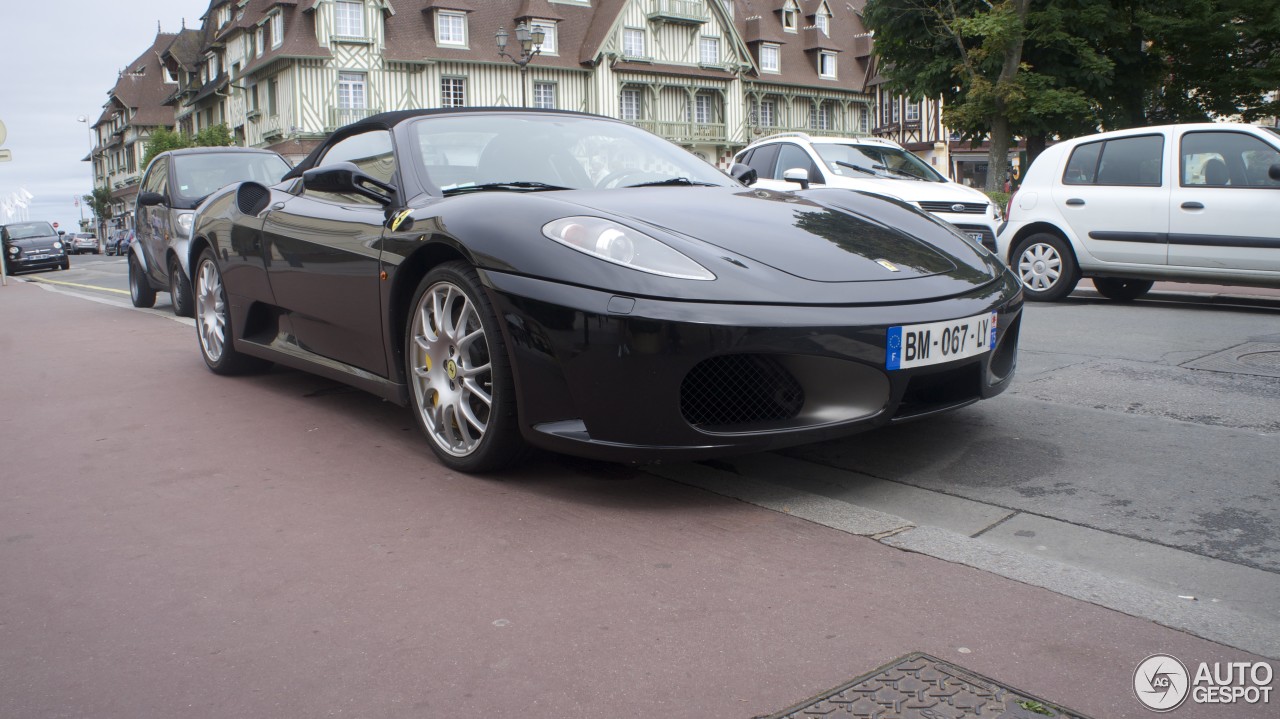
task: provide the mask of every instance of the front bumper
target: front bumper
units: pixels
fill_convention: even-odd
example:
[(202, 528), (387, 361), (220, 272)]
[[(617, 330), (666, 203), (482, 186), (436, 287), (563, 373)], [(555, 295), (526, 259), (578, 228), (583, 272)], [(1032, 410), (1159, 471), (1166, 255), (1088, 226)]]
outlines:
[(44, 253), (33, 253), (29, 254), (25, 252), (17, 258), (10, 256), (6, 258), (7, 266), (12, 273), (27, 271), (58, 268), (62, 266), (66, 259), (66, 254), (61, 250)]
[[(770, 306), (700, 303), (614, 296), (609, 293), (496, 272), (483, 273), (512, 358), (521, 430), (529, 443), (559, 452), (615, 461), (687, 460), (759, 451), (829, 439), (960, 407), (1003, 392), (1014, 375), (1022, 302), (1019, 284), (1011, 274), (966, 295), (933, 302), (888, 306)], [(1000, 313), (995, 350), (976, 357), (914, 369), (889, 371), (884, 368), (887, 327), (967, 317), (994, 310)]]

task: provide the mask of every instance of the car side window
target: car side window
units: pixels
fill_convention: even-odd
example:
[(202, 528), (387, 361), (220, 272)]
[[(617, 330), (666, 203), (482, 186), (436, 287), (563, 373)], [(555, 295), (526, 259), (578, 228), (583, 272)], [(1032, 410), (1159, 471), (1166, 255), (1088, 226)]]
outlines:
[(1071, 185), (1081, 185), (1094, 184), (1097, 176), (1097, 163), (1103, 146), (1103, 142), (1093, 142), (1077, 146), (1073, 151), (1069, 159), (1062, 179), (1064, 184)]
[(1164, 137), (1160, 135), (1146, 135), (1105, 141), (1098, 165), (1096, 185), (1137, 186), (1162, 186)]
[(759, 178), (772, 178), (774, 175), (774, 170), (778, 153), (778, 144), (768, 144), (756, 148), (747, 163), (752, 169), (756, 170)]
[(167, 195), (168, 160), (163, 158), (153, 164), (147, 176), (143, 181), (142, 190)]
[[(317, 167), (342, 162), (350, 162), (375, 179), (392, 185), (397, 167), (390, 132), (383, 130), (373, 130), (343, 139), (328, 149), (318, 163)], [(309, 195), (322, 199), (343, 204), (377, 204), (374, 200), (354, 193), (335, 193), (308, 191)]]
[(770, 176), (776, 179), (784, 179), (785, 170), (800, 168), (806, 171), (811, 182), (822, 182), (821, 176), (815, 164), (809, 156), (800, 146), (790, 143), (781, 143), (779, 151), (776, 169)]
[(1186, 133), (1182, 138), (1180, 156), (1180, 184), (1185, 187), (1280, 187), (1280, 182), (1269, 177), (1269, 168), (1280, 161), (1280, 152), (1254, 136), (1238, 132), (1206, 131)]

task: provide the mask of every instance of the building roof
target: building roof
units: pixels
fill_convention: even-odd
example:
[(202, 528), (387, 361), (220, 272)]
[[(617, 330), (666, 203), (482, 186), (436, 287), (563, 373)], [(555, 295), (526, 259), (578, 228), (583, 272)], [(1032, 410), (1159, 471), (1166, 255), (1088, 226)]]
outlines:
[(160, 56), (178, 37), (173, 33), (158, 33), (150, 47), (122, 70), (117, 82), (109, 94), (110, 98), (101, 117), (95, 122), (95, 127), (112, 118), (119, 108), (128, 108), (128, 123), (135, 126), (160, 126), (171, 127), (175, 124), (173, 108), (165, 104), (176, 86), (165, 82), (165, 75)]
[[(757, 73), (754, 79), (761, 83), (823, 87), (844, 91), (865, 91), (870, 50), (862, 51), (870, 44), (857, 38), (868, 36), (860, 14), (866, 0), (826, 2), (831, 13), (829, 34), (825, 36), (817, 30), (806, 32), (822, 0), (805, 0), (797, 3), (803, 17), (797, 32), (791, 33), (783, 29), (781, 11), (787, 0), (733, 0), (735, 24), (752, 50), (753, 59), (759, 69), (759, 48), (764, 42), (779, 44), (780, 73)], [(837, 79), (829, 79), (818, 76), (817, 55), (819, 50), (836, 52)]]

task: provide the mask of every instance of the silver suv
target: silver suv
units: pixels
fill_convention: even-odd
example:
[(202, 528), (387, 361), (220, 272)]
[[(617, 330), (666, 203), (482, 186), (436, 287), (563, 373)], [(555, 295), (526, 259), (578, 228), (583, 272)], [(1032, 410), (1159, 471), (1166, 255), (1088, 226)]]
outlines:
[(194, 310), (190, 281), (181, 258), (186, 258), (196, 207), (208, 196), (224, 186), (248, 180), (267, 185), (277, 184), (291, 168), (281, 156), (272, 151), (232, 147), (201, 147), (164, 152), (156, 156), (149, 165), (140, 188), (135, 209), (136, 240), (129, 248), (129, 275), (131, 299), (134, 307), (153, 307), (158, 290), (171, 293), (174, 314), (191, 317)]
[(772, 135), (756, 141), (737, 154), (735, 161), (749, 166), (757, 172), (757, 185), (766, 189), (789, 190), (812, 186), (854, 189), (895, 198), (916, 206), (952, 224), (989, 249), (995, 250), (996, 231), (1001, 219), (999, 208), (982, 192), (951, 181), (897, 143), (877, 138), (814, 137), (804, 133), (793, 132)]

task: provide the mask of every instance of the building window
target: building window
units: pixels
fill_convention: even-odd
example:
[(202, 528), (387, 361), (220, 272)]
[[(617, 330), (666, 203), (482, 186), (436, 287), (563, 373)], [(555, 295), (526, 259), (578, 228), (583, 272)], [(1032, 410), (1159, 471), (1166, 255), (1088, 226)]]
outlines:
[(825, 52), (820, 52), (818, 56), (818, 67), (819, 75), (824, 78), (837, 78), (837, 58), (835, 53)]
[(283, 41), (284, 29), (283, 15), (277, 12), (270, 19), (270, 24), (272, 40), (272, 48), (276, 48), (280, 47)]
[(719, 64), (721, 55), (720, 50), (720, 38), (704, 36), (700, 38), (699, 47), (699, 62), (704, 65), (715, 65)]
[(794, 33), (798, 31), (798, 18), (799, 14), (797, 6), (793, 0), (789, 0), (784, 6), (782, 12), (782, 17), (783, 27), (785, 31)]
[(366, 76), (362, 73), (356, 73), (340, 72), (338, 84), (338, 107), (342, 109), (366, 109)]
[(898, 98), (894, 98), (891, 102), (891, 123), (896, 124), (900, 122), (900, 102)]
[(209, 78), (216, 78), (219, 72), (219, 65), (218, 56), (215, 54), (211, 54), (207, 56), (209, 72)]
[(437, 15), (437, 42), (441, 45), (448, 45), (465, 46), (467, 42), (466, 35), (466, 18), (464, 13), (439, 11)]
[(906, 122), (918, 122), (920, 119), (920, 106), (918, 102), (905, 102), (905, 118)]
[(466, 82), (465, 78), (452, 77), (446, 77), (441, 79), (441, 107), (447, 108), (466, 107)]
[(335, 31), (337, 36), (359, 38), (365, 36), (364, 19), (364, 9), (363, 2), (355, 2), (348, 0), (339, 0), (334, 4), (335, 14)]
[(734, 4), (733, 0), (720, 0), (721, 4), (727, 15), (730, 19), (734, 19)]
[(545, 82), (535, 82), (533, 88), (533, 104), (535, 108), (550, 109), (556, 109), (556, 87), (555, 83)]
[(539, 47), (542, 53), (552, 55), (557, 54), (558, 43), (557, 40), (557, 26), (555, 22), (551, 21), (536, 20), (531, 23), (531, 32), (536, 29), (542, 29), (544, 33), (544, 41)]
[(631, 121), (635, 121), (641, 119), (641, 98), (640, 91), (636, 89), (623, 89), (621, 93), (620, 103), (621, 119)]
[(811, 115), (811, 129), (823, 130), (827, 130), (831, 129), (830, 116), (830, 106), (826, 103), (821, 102), (814, 104)]
[(259, 85), (255, 84), (250, 88), (250, 110), (256, 112), (260, 111)]
[(815, 26), (825, 35), (830, 37), (830, 15), (825, 5), (820, 8), (815, 17)]
[(270, 78), (268, 82), (267, 99), (268, 115), (274, 117), (278, 115), (278, 81), (274, 78)]
[(265, 31), (263, 27), (258, 27), (255, 34), (256, 55), (260, 56), (266, 51), (265, 38)]
[(767, 72), (780, 72), (780, 49), (778, 45), (774, 44), (763, 44), (760, 49), (760, 56), (761, 70)]
[(774, 100), (757, 101), (753, 99), (751, 102), (750, 113), (750, 121), (753, 126), (766, 127), (770, 127), (774, 126), (776, 105)]
[(645, 44), (645, 33), (642, 29), (625, 28), (623, 38), (623, 56), (633, 58), (647, 58)]
[(693, 119), (695, 123), (704, 125), (712, 123), (714, 119), (712, 96), (704, 94), (695, 95), (694, 108), (694, 115)]
[(862, 133), (869, 133), (870, 115), (870, 110), (868, 106), (858, 110), (859, 122), (859, 128)]

